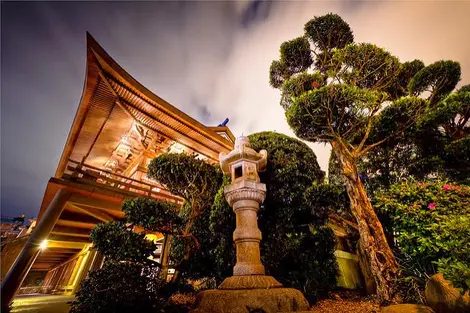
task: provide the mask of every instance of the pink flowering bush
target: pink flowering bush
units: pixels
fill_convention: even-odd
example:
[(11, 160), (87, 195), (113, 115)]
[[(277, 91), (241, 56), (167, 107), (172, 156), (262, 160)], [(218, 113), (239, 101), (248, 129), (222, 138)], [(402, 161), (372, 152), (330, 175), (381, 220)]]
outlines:
[(380, 192), (375, 197), (375, 206), (378, 211), (390, 219), (399, 258), (405, 261), (415, 275), (421, 275), (425, 277), (440, 272), (456, 286), (462, 290), (470, 290), (470, 186), (460, 185), (439, 181), (418, 183), (413, 181), (409, 181), (392, 185), (389, 190)]

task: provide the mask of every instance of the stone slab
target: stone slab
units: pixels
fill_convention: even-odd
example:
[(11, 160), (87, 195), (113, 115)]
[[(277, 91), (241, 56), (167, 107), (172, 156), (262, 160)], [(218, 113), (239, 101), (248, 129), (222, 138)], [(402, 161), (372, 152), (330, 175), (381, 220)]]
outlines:
[(233, 290), (208, 290), (200, 292), (196, 297), (196, 309), (190, 312), (193, 313), (273, 313), (284, 312), (299, 312), (309, 310), (309, 305), (307, 301), (300, 291), (290, 288), (274, 288), (272, 289), (255, 289)]

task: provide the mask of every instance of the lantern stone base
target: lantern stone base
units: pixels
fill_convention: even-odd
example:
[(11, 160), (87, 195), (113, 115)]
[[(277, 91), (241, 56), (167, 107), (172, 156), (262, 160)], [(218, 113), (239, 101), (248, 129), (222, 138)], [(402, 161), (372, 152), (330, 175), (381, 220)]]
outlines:
[(252, 289), (230, 290), (208, 290), (200, 292), (196, 297), (196, 309), (190, 313), (238, 313), (261, 312), (265, 313), (294, 312), (306, 311), (310, 308), (307, 301), (300, 291), (290, 288), (273, 288), (271, 289)]
[(282, 284), (275, 279), (274, 277), (265, 275), (248, 275), (244, 276), (234, 276), (226, 278), (220, 285), (218, 289), (226, 290), (237, 289), (262, 289), (277, 288), (282, 287)]

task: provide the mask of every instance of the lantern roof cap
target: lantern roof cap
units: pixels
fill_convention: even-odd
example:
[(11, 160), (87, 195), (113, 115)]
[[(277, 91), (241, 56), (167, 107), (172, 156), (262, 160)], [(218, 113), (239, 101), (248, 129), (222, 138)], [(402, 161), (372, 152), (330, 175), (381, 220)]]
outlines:
[(231, 174), (231, 165), (240, 161), (247, 161), (256, 164), (257, 171), (261, 172), (265, 170), (267, 162), (267, 151), (262, 149), (259, 153), (252, 149), (249, 140), (248, 136), (239, 136), (235, 141), (235, 145), (234, 149), (227, 154), (222, 152), (219, 154), (219, 158), (220, 164), (222, 169), (225, 174)]

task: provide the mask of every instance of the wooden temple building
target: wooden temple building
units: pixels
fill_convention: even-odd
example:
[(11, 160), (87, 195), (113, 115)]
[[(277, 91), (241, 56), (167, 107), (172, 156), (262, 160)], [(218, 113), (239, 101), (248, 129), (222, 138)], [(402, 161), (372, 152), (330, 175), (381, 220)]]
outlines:
[[(87, 33), (87, 53), (86, 76), (82, 97), (55, 174), (48, 182), (34, 229), (28, 234), (2, 246), (1, 272), (2, 284), (2, 303), (10, 302), (22, 285), (31, 276), (41, 272), (44, 278), (40, 288), (42, 293), (73, 294), (90, 270), (100, 268), (104, 258), (91, 247), (90, 232), (98, 223), (125, 218), (120, 206), (125, 199), (141, 196), (181, 203), (181, 199), (173, 195), (157, 182), (147, 178), (147, 163), (163, 151), (192, 153), (209, 162), (218, 162), (219, 152), (228, 152), (233, 148), (234, 137), (226, 126), (209, 127), (200, 123), (163, 100), (139, 83), (113, 60), (108, 53)], [(157, 234), (155, 239), (160, 240), (164, 236)]]

